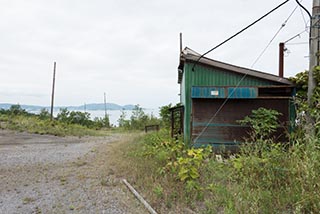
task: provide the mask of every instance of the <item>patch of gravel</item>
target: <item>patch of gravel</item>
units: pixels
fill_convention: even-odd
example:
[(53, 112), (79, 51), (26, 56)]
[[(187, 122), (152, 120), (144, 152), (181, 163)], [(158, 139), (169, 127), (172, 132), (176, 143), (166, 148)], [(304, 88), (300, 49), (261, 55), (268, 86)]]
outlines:
[(0, 213), (72, 213), (108, 213), (112, 214), (133, 213), (147, 213), (146, 211), (124, 186), (119, 178), (116, 177), (108, 165), (107, 153), (109, 144), (117, 142), (121, 137), (120, 135), (115, 135), (104, 137), (85, 137), (81, 138), (71, 137), (64, 138), (52, 136), (39, 135), (35, 135), (24, 133), (17, 133), (0, 129)]

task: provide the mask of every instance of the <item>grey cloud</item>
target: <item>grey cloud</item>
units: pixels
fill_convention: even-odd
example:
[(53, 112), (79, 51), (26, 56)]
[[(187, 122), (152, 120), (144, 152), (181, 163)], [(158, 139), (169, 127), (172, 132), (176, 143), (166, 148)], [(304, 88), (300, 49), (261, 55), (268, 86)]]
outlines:
[[(236, 1), (214, 1), (206, 0), (196, 1), (186, 0), (141, 1), (91, 0), (58, 0), (54, 1), (42, 0), (18, 1), (20, 0), (5, 0), (0, 3), (0, 19), (5, 21), (0, 23), (0, 69), (1, 79), (0, 90), (12, 94), (11, 99), (17, 98), (17, 102), (39, 102), (29, 104), (47, 104), (50, 93), (53, 61), (57, 61), (57, 102), (63, 105), (81, 104), (89, 101), (98, 102), (105, 91), (109, 92), (111, 101), (125, 103), (138, 103), (146, 107), (180, 101), (178, 95), (177, 72), (179, 49), (178, 34), (183, 31), (183, 43), (201, 53), (206, 51), (249, 23), (279, 3), (279, 0), (265, 1), (244, 0)], [(295, 6), (294, 1), (289, 4), (257, 26), (207, 56), (248, 68)], [(264, 71), (277, 72), (277, 43), (299, 31), (304, 26), (300, 14), (296, 13), (281, 34), (255, 68)], [(292, 48), (293, 53), (286, 58), (286, 68), (289, 76), (306, 68), (307, 63), (303, 57), (307, 52), (306, 46)], [(28, 99), (29, 95), (19, 96), (15, 93), (16, 88), (31, 94), (38, 94), (43, 91), (43, 99)], [(304, 36), (299, 41), (308, 39)]]

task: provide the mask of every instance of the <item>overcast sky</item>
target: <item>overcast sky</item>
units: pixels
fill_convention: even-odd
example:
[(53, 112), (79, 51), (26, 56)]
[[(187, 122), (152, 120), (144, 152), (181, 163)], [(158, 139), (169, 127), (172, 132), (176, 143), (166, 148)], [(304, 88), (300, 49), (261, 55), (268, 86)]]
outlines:
[[(154, 108), (179, 101), (179, 86), (177, 82), (177, 71), (179, 52), (179, 33), (183, 32), (183, 45), (202, 54), (284, 1), (282, 0), (259, 1), (255, 0), (197, 0), (73, 0), (0, 0), (0, 102), (41, 105), (50, 106), (53, 62), (57, 62), (55, 105), (81, 105), (85, 103), (103, 103), (103, 95), (106, 91), (108, 102), (123, 104), (139, 104), (144, 107)], [(254, 62), (296, 6), (296, 2), (292, 0), (290, 2), (247, 31), (208, 55), (211, 58), (236, 65), (250, 68)], [(253, 68), (267, 73), (278, 74), (278, 44), (285, 41), (306, 29), (307, 15), (298, 8), (267, 50)], [(304, 32), (298, 37), (288, 43), (285, 61), (285, 76), (289, 77), (308, 68), (308, 33)], [(310, 12), (312, 0), (303, 0), (302, 2)]]

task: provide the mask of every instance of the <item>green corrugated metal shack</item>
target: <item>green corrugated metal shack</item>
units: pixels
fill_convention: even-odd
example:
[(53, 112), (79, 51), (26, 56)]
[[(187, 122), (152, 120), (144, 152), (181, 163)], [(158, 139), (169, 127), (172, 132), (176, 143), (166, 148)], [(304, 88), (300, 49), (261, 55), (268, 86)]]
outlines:
[(236, 121), (244, 118), (245, 116), (250, 115), (252, 110), (262, 107), (269, 109), (274, 109), (282, 113), (279, 119), (282, 125), (278, 130), (275, 137), (280, 141), (287, 141), (286, 134), (290, 129), (295, 117), (294, 105), (292, 101), (295, 91), (294, 85), (287, 79), (274, 75), (232, 65), (203, 57), (194, 67), (194, 63), (199, 59), (200, 54), (186, 47), (180, 54), (180, 61), (178, 69), (178, 82), (180, 85), (180, 101), (184, 109), (183, 116), (183, 131), (184, 141), (188, 144), (196, 147), (209, 144), (215, 146), (223, 145), (227, 148), (235, 148), (237, 144), (243, 142), (249, 130), (248, 127), (241, 126)]

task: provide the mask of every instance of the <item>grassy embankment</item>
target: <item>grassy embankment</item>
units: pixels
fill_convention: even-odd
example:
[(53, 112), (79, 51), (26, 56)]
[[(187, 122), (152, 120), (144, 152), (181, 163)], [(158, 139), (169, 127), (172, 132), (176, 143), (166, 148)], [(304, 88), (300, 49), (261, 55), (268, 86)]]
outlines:
[[(242, 146), (240, 153), (229, 159), (217, 160), (214, 153), (209, 153), (208, 149), (198, 150), (186, 148), (181, 141), (177, 142), (170, 139), (168, 132), (163, 131), (118, 144), (113, 156), (118, 164), (121, 175), (127, 178), (145, 197), (159, 213), (192, 213), (186, 207), (200, 213), (319, 213), (320, 207), (320, 116), (319, 112), (320, 104), (320, 65), (313, 70), (317, 85), (312, 98), (312, 106), (307, 105), (308, 71), (302, 72), (291, 78), (297, 88), (297, 94), (294, 101), (297, 106), (297, 121), (294, 133), (290, 134), (288, 143), (278, 143), (270, 137), (272, 133), (279, 125), (277, 119), (278, 113), (266, 110), (259, 111), (252, 117), (244, 118), (243, 123), (250, 124), (253, 129), (252, 139), (248, 139), (248, 143)], [(312, 122), (311, 128), (305, 128), (310, 126), (310, 117)]]
[[(185, 213), (194, 210), (199, 213), (317, 213), (320, 209), (320, 141), (319, 137), (305, 138), (303, 133), (297, 131), (295, 136), (291, 137), (291, 144), (284, 146), (273, 142), (269, 139), (258, 140), (254, 147), (251, 143), (244, 147), (239, 155), (222, 161), (216, 160), (215, 154), (210, 153), (210, 149), (191, 149), (184, 146), (183, 142), (170, 139), (168, 131), (162, 130), (161, 132), (148, 134), (143, 136), (135, 134), (131, 135), (117, 144), (112, 145), (112, 151), (109, 155), (115, 172), (119, 177), (128, 179), (160, 213)], [(71, 135), (79, 136), (88, 135), (104, 135), (108, 132), (75, 124), (70, 124), (58, 121), (52, 122), (48, 119), (42, 119), (37, 116), (13, 115), (0, 114), (1, 128), (41, 134), (51, 134), (60, 136)]]
[(32, 117), (33, 118), (29, 117), (28, 118), (21, 116), (17, 116), (19, 117), (12, 118), (7, 120), (5, 119), (1, 121), (2, 122), (1, 128), (4, 128), (12, 130), (21, 131), (25, 131), (30, 133), (41, 134), (47, 134), (59, 136), (65, 136), (69, 135), (74, 136), (95, 135), (99, 135), (99, 131), (90, 129), (82, 126), (80, 125), (72, 124), (67, 124), (54, 121), (52, 122), (48, 120), (39, 120), (38, 118)]
[[(189, 149), (184, 147), (181, 141), (177, 142), (170, 139), (168, 131), (163, 130), (158, 133), (148, 134), (142, 137), (132, 138), (116, 145), (111, 157), (117, 165), (115, 169), (119, 176), (127, 178), (159, 213), (187, 213), (193, 210), (197, 213), (318, 213), (320, 209), (320, 141), (319, 137), (309, 138), (303, 138), (304, 134), (300, 136), (292, 136), (290, 145), (277, 144), (268, 139), (257, 139), (256, 143), (243, 146), (240, 153), (231, 159), (217, 160), (214, 153), (209, 153), (207, 149)], [(254, 137), (262, 137), (257, 135)]]
[(107, 135), (106, 130), (102, 129), (98, 130), (77, 124), (72, 124), (54, 120), (55, 121), (51, 121), (48, 118), (42, 119), (37, 115), (20, 115), (0, 114), (0, 128), (13, 130), (21, 132), (25, 131), (26, 132), (38, 134), (47, 134), (59, 136), (83, 136), (87, 135), (94, 136)]
[(146, 115), (143, 110), (139, 105), (135, 105), (130, 119), (127, 119), (124, 110), (118, 119), (119, 127), (115, 127), (110, 124), (109, 117), (107, 114), (104, 118), (94, 118), (93, 121), (90, 117), (90, 112), (70, 111), (66, 108), (62, 108), (55, 118), (50, 121), (50, 115), (48, 111), (43, 108), (39, 114), (30, 113), (20, 107), (20, 105), (12, 105), (8, 110), (0, 109), (0, 128), (13, 130), (39, 134), (48, 134), (60, 136), (64, 136), (71, 135), (75, 136), (94, 135), (105, 135), (109, 132), (138, 132), (143, 131), (146, 125), (150, 125), (161, 124), (160, 120), (152, 115)]

